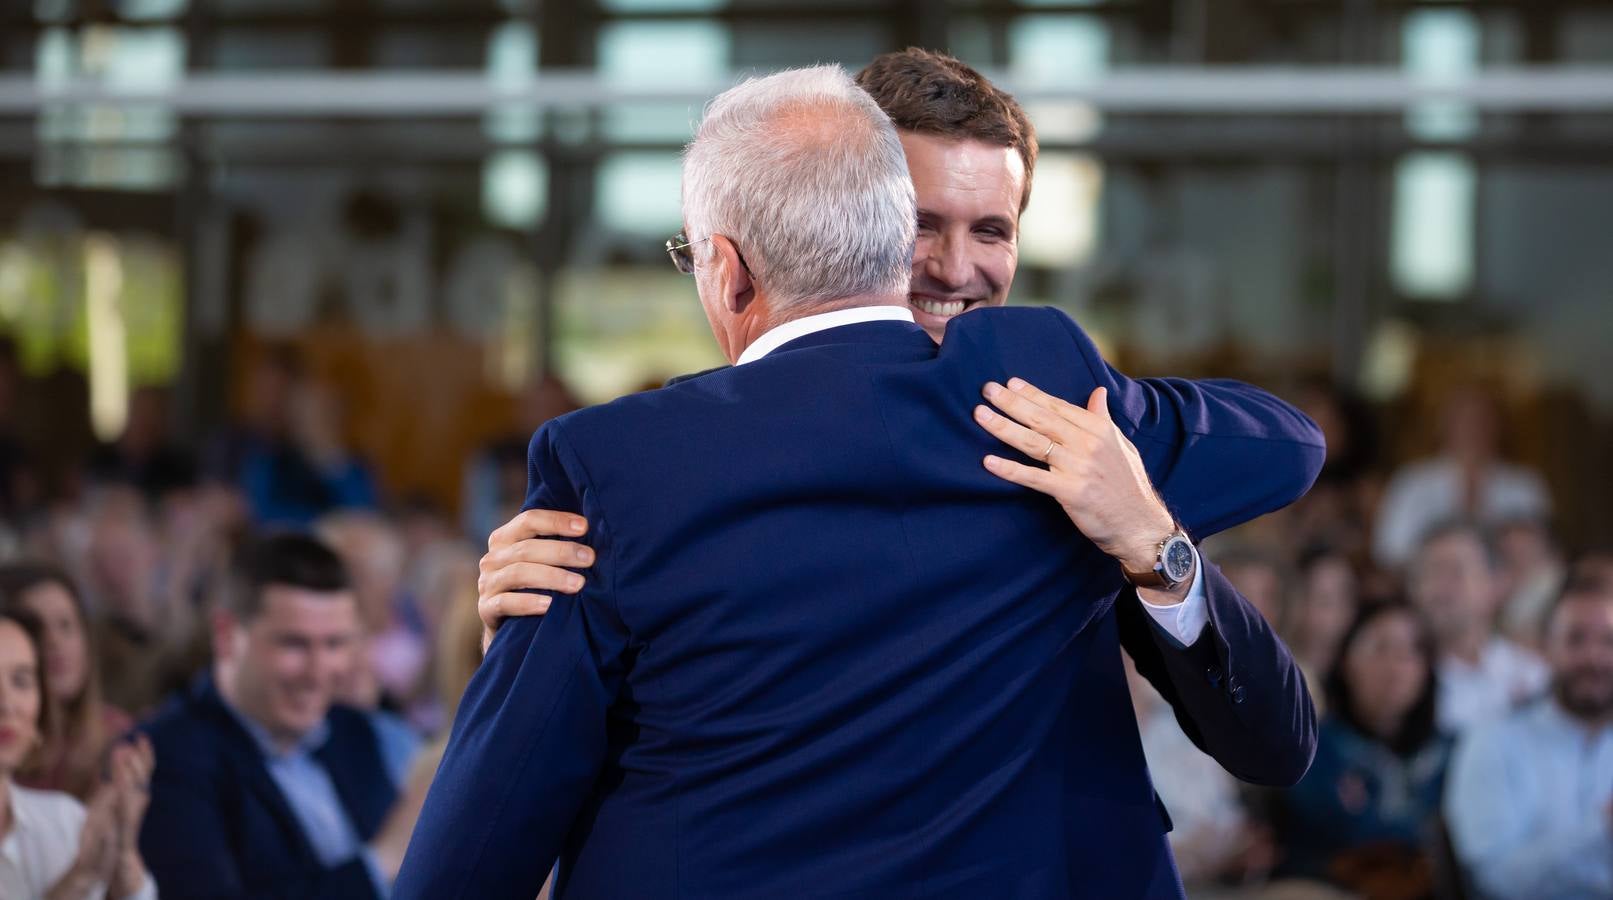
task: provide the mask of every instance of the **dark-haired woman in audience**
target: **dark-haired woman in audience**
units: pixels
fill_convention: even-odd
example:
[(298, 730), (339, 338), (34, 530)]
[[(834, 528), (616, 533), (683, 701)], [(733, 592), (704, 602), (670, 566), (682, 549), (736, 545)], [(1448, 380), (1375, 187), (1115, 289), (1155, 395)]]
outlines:
[(1297, 786), (1275, 796), (1276, 831), (1285, 845), (1276, 875), (1330, 881), (1369, 898), (1416, 898), (1428, 896), (1433, 889), (1433, 836), (1451, 743), (1435, 728), (1435, 649), (1429, 628), (1413, 610), (1399, 603), (1363, 607), (1345, 633), (1326, 685), (1329, 711), (1320, 728), (1317, 754), (1311, 770)]
[(1299, 589), (1291, 598), (1283, 616), (1282, 627), (1284, 638), (1306, 678), (1319, 712), (1325, 712), (1327, 699), (1324, 692), (1325, 676), (1333, 668), (1342, 638), (1357, 614), (1359, 587), (1354, 567), (1348, 557), (1334, 550), (1318, 547), (1301, 555)]
[(65, 793), (32, 789), (15, 784), (14, 775), (41, 746), (53, 715), (42, 652), (42, 625), (25, 608), (0, 610), (0, 897), (18, 900), (99, 900), (105, 896), (123, 900), (155, 900), (156, 886), (144, 867), (136, 842), (145, 811), (153, 759), (150, 744), (142, 737), (135, 743), (120, 745), (109, 757), (109, 780), (99, 787), (87, 806)]
[(38, 789), (64, 791), (86, 802), (97, 787), (104, 758), (110, 744), (128, 731), (133, 723), (126, 713), (102, 701), (96, 660), (87, 627), (82, 599), (71, 578), (62, 570), (45, 564), (21, 563), (0, 567), (0, 608), (27, 608), (44, 626), (43, 653), (50, 694), (59, 715), (54, 727), (44, 735), (44, 747), (33, 764), (19, 775), (19, 783)]

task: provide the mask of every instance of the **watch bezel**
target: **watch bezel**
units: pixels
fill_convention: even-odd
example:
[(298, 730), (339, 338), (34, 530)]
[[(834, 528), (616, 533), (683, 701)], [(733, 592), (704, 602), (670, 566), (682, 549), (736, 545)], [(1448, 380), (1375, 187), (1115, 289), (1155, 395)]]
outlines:
[[(1184, 582), (1191, 576), (1193, 566), (1192, 543), (1184, 533), (1179, 530), (1165, 540), (1161, 547), (1156, 570), (1167, 583), (1173, 587)], [(1172, 556), (1176, 549), (1185, 545), (1187, 552), (1180, 573), (1172, 570)]]

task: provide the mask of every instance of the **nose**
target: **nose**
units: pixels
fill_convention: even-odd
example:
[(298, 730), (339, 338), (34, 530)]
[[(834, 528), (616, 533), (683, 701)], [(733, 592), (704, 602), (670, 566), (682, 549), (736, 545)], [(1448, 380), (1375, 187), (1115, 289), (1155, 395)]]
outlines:
[(924, 249), (923, 273), (930, 279), (951, 290), (961, 289), (970, 282), (972, 267), (966, 251), (966, 241), (946, 231), (927, 243)]

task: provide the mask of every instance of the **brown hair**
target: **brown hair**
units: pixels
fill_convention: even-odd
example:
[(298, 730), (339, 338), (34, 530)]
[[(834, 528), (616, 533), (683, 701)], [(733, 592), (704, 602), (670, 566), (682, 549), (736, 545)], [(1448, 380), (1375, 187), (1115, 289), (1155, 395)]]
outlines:
[[(40, 562), (19, 562), (0, 567), (0, 610), (9, 618), (14, 611), (20, 611), (39, 626), (36, 642), (43, 673), (43, 623), (23, 601), (23, 595), (38, 587), (53, 584), (62, 588), (70, 597), (85, 645), (84, 682), (79, 694), (52, 711), (46, 719), (50, 726), (42, 729), (47, 751), (38, 761), (48, 766), (50, 760), (71, 757), (68, 775), (71, 791), (77, 793), (77, 788), (94, 784), (98, 778), (99, 754), (106, 741), (98, 659), (82, 596), (71, 576), (58, 566)], [(74, 753), (70, 744), (94, 749), (91, 754)]]
[(43, 743), (35, 748), (23, 762), (22, 769), (26, 770), (38, 761), (43, 750), (49, 746), (50, 736), (56, 727), (57, 711), (47, 683), (43, 648), (44, 628), (39, 618), (28, 609), (19, 605), (8, 605), (0, 608), (0, 622), (11, 622), (22, 630), (31, 644), (36, 657), (35, 668), (36, 684), (40, 694), (39, 716), (36, 725)]
[(1025, 176), (1020, 211), (1028, 204), (1038, 145), (1034, 129), (1019, 103), (971, 67), (948, 55), (912, 47), (878, 56), (856, 75), (857, 84), (869, 93), (900, 130), (960, 140), (973, 140), (1014, 149), (1024, 162)]
[(230, 581), (220, 598), (224, 608), (243, 624), (250, 623), (263, 612), (263, 591), (274, 584), (324, 593), (344, 592), (353, 589), (350, 577), (341, 559), (329, 545), (314, 536), (287, 531), (270, 533), (249, 539), (234, 555)]

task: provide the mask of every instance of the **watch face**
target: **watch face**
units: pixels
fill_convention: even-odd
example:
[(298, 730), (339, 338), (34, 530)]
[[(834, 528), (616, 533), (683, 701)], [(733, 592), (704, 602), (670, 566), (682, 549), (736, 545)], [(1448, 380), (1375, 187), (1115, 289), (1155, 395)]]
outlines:
[(1174, 583), (1185, 581), (1191, 573), (1194, 557), (1192, 545), (1186, 538), (1178, 537), (1168, 542), (1164, 549), (1163, 558), (1164, 575)]

